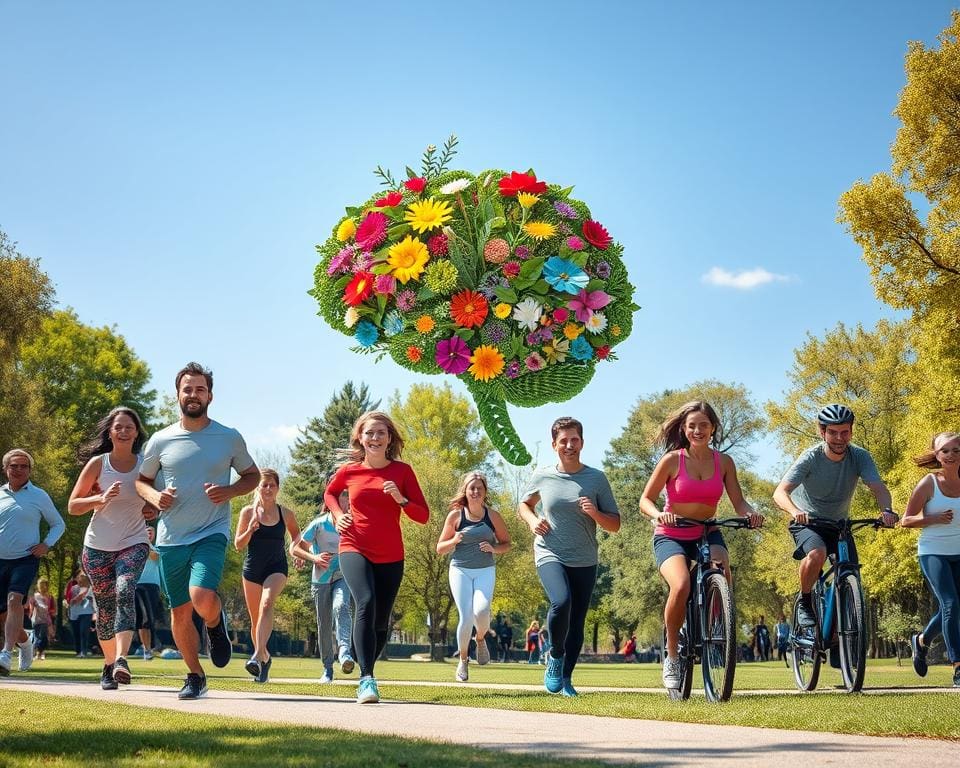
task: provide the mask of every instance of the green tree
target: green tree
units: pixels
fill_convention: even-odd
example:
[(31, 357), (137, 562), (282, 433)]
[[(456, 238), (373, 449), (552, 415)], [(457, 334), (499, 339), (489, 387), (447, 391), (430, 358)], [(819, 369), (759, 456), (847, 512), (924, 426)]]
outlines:
[(371, 401), (367, 385), (362, 383), (357, 388), (352, 381), (347, 381), (340, 390), (333, 395), (322, 416), (311, 418), (296, 439), (291, 451), (290, 472), (285, 484), (285, 494), (300, 507), (311, 510), (311, 514), (316, 514), (322, 507), (326, 475), (336, 465), (336, 451), (348, 445), (353, 424), (362, 413), (379, 408), (379, 401)]

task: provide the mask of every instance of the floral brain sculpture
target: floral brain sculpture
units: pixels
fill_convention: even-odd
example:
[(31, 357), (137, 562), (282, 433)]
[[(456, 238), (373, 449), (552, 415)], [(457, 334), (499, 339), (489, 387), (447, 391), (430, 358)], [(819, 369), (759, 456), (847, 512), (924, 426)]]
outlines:
[(355, 339), (354, 352), (389, 354), (397, 364), (417, 373), (455, 376), (465, 383), (476, 403), (482, 423), (494, 446), (513, 465), (532, 461), (510, 421), (505, 403), (529, 407), (567, 400), (584, 389), (599, 362), (616, 359), (611, 349), (630, 334), (635, 306), (621, 248), (569, 189), (539, 180), (533, 172), (489, 170), (476, 174), (446, 168), (455, 151), (456, 137), (450, 137), (441, 153), (428, 146), (419, 175), (408, 167), (406, 180), (398, 184), (388, 171), (376, 170), (387, 190), (348, 210), (325, 243), (316, 247), (321, 257), (311, 294), (318, 300), (321, 315), (333, 328)]

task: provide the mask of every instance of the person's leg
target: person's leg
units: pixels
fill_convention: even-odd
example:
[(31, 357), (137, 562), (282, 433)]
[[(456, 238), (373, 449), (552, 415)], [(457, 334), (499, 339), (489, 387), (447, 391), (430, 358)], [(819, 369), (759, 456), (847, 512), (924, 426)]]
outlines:
[(328, 583), (312, 585), (317, 626), (318, 647), (325, 672), (333, 667), (333, 633), (331, 625), (333, 620), (332, 611), (332, 585)]
[(115, 566), (119, 553), (95, 549), (85, 546), (82, 553), (83, 569), (89, 578), (97, 608), (96, 634), (103, 654), (105, 666), (112, 666), (116, 659), (116, 651), (115, 626), (117, 603), (115, 572)]
[(375, 659), (379, 657), (387, 643), (389, 636), (393, 606), (401, 584), (404, 568), (404, 561), (399, 561), (392, 563), (382, 563), (374, 565), (374, 574), (376, 597), (376, 613), (375, 624), (376, 642)]
[(554, 561), (541, 564), (537, 568), (537, 572), (550, 604), (546, 621), (551, 645), (551, 657), (557, 659), (562, 658), (566, 647), (566, 640), (570, 625), (571, 599), (571, 592), (566, 570), (562, 564)]
[(116, 657), (121, 658), (127, 657), (136, 625), (136, 610), (135, 605), (136, 583), (142, 572), (149, 550), (147, 544), (139, 544), (120, 551), (114, 565), (116, 592), (116, 616), (115, 620), (116, 642)]
[(372, 564), (359, 553), (345, 552), (340, 555), (340, 567), (355, 602), (355, 612), (353, 626), (353, 645), (360, 667), (360, 677), (371, 676), (375, 661), (376, 637), (375, 625), (376, 607), (376, 597)]
[(923, 570), (932, 588), (940, 606), (942, 633), (948, 659), (956, 666), (960, 665), (960, 594), (960, 556), (923, 555), (921, 559)]
[(352, 624), (351, 611), (351, 597), (346, 581), (341, 578), (334, 581), (331, 586), (332, 602), (331, 612), (333, 617), (337, 644), (337, 654), (340, 661), (352, 660), (351, 643)]
[(474, 575), (473, 610), (474, 621), (477, 631), (477, 643), (486, 643), (486, 639), (491, 623), (491, 606), (496, 574), (495, 565), (485, 568), (475, 570)]
[(666, 646), (664, 650), (667, 657), (674, 659), (678, 659), (679, 632), (685, 618), (686, 607), (690, 592), (690, 573), (687, 558), (682, 554), (677, 554), (666, 559), (660, 566), (660, 573), (668, 585), (668, 595), (665, 602), (663, 615), (666, 634)]
[(78, 620), (79, 624), (81, 655), (86, 657), (91, 655), (90, 642), (91, 627), (93, 618), (92, 614), (81, 614)]
[(193, 622), (193, 607), (189, 599), (186, 603), (172, 607), (171, 612), (171, 629), (175, 645), (183, 658), (185, 664), (191, 673), (203, 675), (203, 670), (199, 661), (199, 649), (200, 639)]
[(939, 556), (931, 556), (925, 555), (919, 557), (919, 564), (930, 591), (938, 602), (937, 610), (930, 618), (927, 624), (919, 636), (918, 640), (921, 647), (925, 649), (942, 634), (943, 622), (942, 612), (940, 607), (938, 594), (927, 571), (930, 566), (930, 559), (939, 559)]
[(215, 666), (222, 668), (229, 662), (232, 652), (232, 643), (229, 637), (226, 624), (226, 616), (217, 590), (221, 580), (226, 556), (227, 538), (220, 533), (206, 537), (193, 545), (190, 563), (189, 593), (193, 608), (203, 621), (207, 630), (210, 659)]
[(456, 629), (458, 656), (462, 662), (467, 663), (471, 631), (473, 627), (473, 579), (467, 571), (452, 564), (449, 566), (448, 577), (451, 591), (458, 613), (458, 621)]
[(584, 640), (584, 625), (596, 579), (597, 566), (575, 567), (565, 567), (571, 594), (571, 602), (570, 623), (564, 649), (563, 678), (570, 678), (580, 655)]
[(272, 573), (264, 581), (261, 597), (258, 621), (256, 627), (256, 639), (255, 644), (258, 654), (256, 658), (262, 663), (270, 659), (267, 647), (273, 628), (275, 604), (277, 599), (284, 589), (287, 579), (286, 573)]
[(82, 655), (81, 646), (81, 642), (79, 624), (79, 617), (70, 619), (71, 631), (76, 656), (79, 657)]
[(193, 622), (193, 608), (190, 585), (193, 545), (185, 546), (166, 546), (158, 547), (161, 579), (171, 607), (170, 623), (174, 642), (190, 673), (203, 676), (203, 670), (199, 661), (200, 636)]
[(251, 644), (253, 645), (253, 651), (250, 658), (258, 659), (261, 650), (257, 644), (257, 628), (259, 624), (260, 614), (260, 609), (263, 587), (261, 584), (251, 581), (244, 577), (242, 580), (242, 586), (246, 605), (250, 621)]
[(12, 652), (14, 646), (23, 631), (22, 627), (23, 623), (23, 601), (24, 595), (17, 592), (10, 591), (7, 595), (5, 613), (6, 617), (4, 623), (4, 641), (3, 650), (7, 652)]

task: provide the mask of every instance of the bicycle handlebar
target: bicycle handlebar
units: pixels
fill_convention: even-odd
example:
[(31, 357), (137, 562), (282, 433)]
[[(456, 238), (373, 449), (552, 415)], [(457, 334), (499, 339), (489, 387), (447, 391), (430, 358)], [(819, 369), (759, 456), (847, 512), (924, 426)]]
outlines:
[(850, 519), (838, 521), (816, 518), (808, 518), (808, 525), (812, 525), (830, 528), (837, 531), (847, 528), (852, 531), (864, 527), (872, 527), (876, 529), (888, 527), (884, 525), (882, 518), (854, 519)]
[(733, 529), (742, 528), (750, 528), (750, 519), (743, 517), (732, 517), (719, 520), (715, 518), (703, 521), (677, 516), (674, 524), (678, 527), (694, 527), (698, 526), (707, 527), (707, 526)]

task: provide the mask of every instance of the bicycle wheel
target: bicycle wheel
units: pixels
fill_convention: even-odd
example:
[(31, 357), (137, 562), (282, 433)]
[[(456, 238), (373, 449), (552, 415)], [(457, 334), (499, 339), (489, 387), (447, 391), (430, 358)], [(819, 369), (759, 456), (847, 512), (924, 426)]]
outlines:
[(712, 573), (707, 576), (705, 587), (705, 606), (703, 632), (702, 669), (705, 695), (710, 702), (728, 701), (732, 693), (736, 663), (735, 628), (735, 613), (732, 594), (724, 576), (719, 573)]
[(846, 573), (837, 585), (837, 615), (841, 673), (845, 687), (848, 692), (856, 692), (861, 690), (864, 678), (866, 662), (866, 632), (863, 599), (859, 580), (854, 573)]
[(789, 654), (797, 688), (802, 691), (812, 691), (816, 689), (819, 677), (822, 659), (815, 639), (817, 628), (801, 628), (798, 615), (800, 599), (798, 595), (794, 606), (792, 629), (789, 640)]
[[(678, 646), (678, 654), (681, 667), (680, 676), (681, 683), (678, 689), (667, 688), (670, 700), (688, 700), (692, 690), (693, 664), (692, 653), (688, 639), (689, 638), (688, 625), (685, 620), (679, 631)], [(665, 627), (663, 632), (662, 653), (664, 661), (667, 653), (666, 631)]]

